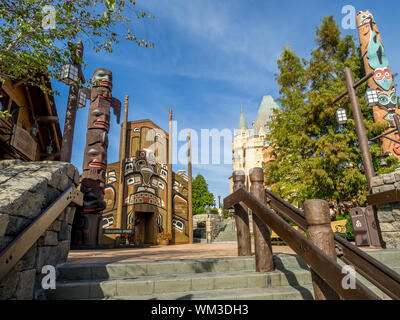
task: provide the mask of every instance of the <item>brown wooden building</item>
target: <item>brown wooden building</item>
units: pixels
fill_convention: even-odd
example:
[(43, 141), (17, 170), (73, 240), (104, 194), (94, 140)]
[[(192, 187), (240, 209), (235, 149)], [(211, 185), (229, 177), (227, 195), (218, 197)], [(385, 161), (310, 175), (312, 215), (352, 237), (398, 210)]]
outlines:
[[(0, 160), (9, 159), (21, 159), (27, 161), (58, 160), (59, 154), (61, 147), (62, 136), (53, 95), (42, 91), (39, 87), (30, 85), (25, 80), (17, 81), (13, 81), (8, 78), (0, 78), (0, 110), (8, 112), (11, 116), (0, 117)], [(51, 84), (49, 79), (45, 76), (40, 76), (42, 85), (46, 87), (51, 91)]]

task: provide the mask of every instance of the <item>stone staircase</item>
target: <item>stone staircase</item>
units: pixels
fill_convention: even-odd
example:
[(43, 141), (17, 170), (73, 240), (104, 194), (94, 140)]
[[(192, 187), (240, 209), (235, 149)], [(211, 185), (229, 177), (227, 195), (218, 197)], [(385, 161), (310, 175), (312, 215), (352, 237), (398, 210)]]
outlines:
[(220, 230), (218, 234), (214, 240), (211, 242), (230, 242), (237, 241), (237, 237), (236, 224), (234, 219), (228, 219), (230, 220), (225, 220), (223, 221), (221, 227), (220, 225)]
[[(276, 255), (274, 258), (276, 270), (270, 273), (255, 273), (254, 257), (243, 257), (233, 258), (177, 260), (103, 264), (65, 264), (58, 269), (56, 289), (46, 291), (46, 299), (95, 299), (140, 300), (245, 300), (255, 299), (270, 300), (313, 300), (313, 290), (309, 268), (299, 257), (292, 255)], [(400, 273), (400, 249), (368, 252), (374, 257)], [(376, 293), (383, 298), (388, 298), (383, 293), (359, 276), (360, 280), (364, 282)]]

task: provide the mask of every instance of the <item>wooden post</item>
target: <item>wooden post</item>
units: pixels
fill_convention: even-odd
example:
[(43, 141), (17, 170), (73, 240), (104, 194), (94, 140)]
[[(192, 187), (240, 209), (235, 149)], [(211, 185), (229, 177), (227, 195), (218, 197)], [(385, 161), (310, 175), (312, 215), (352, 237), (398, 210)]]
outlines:
[[(249, 225), (249, 218), (247, 210), (241, 204), (237, 204), (234, 206), (235, 214), (235, 219), (237, 232), (238, 248), (238, 256), (251, 256), (251, 241)], [(234, 171), (232, 176), (233, 180), (233, 192), (239, 189), (245, 187), (245, 171), (241, 170)]]
[(368, 140), (361, 110), (359, 101), (356, 92), (354, 88), (354, 79), (353, 74), (350, 68), (346, 66), (345, 73), (346, 83), (351, 105), (352, 113), (354, 118), (355, 126), (361, 153), (362, 159), (368, 186), (369, 190), (371, 190), (371, 181), (375, 174), (372, 161), (371, 155), (369, 149)]
[(168, 164), (167, 185), (167, 206), (166, 227), (166, 231), (170, 233), (172, 233), (172, 194), (173, 190), (172, 167), (172, 109), (170, 109), (169, 114), (169, 127), (168, 148)]
[[(334, 235), (330, 225), (329, 205), (325, 200), (307, 200), (304, 204), (304, 208), (305, 218), (308, 224), (307, 233), (308, 238), (327, 255), (336, 261), (336, 255), (334, 243)], [(311, 273), (314, 290), (315, 300), (338, 300), (339, 296), (331, 287), (312, 270)]]
[[(79, 83), (73, 83), (70, 87), (66, 114), (61, 148), (60, 161), (65, 162), (71, 162), (72, 150), (76, 117), (77, 110), (79, 98), (78, 96), (79, 90)], [(83, 44), (80, 39), (77, 44), (77, 48), (71, 53), (75, 59), (75, 63), (81, 61), (83, 54)], [(82, 75), (81, 66), (82, 65), (78, 64), (79, 71), (79, 75)], [(80, 79), (84, 82), (84, 79)], [(54, 123), (51, 125), (54, 126)]]
[[(271, 242), (270, 235), (270, 231), (268, 227), (257, 215), (253, 214), (252, 216), (253, 224), (253, 232), (254, 236), (256, 271), (259, 272), (270, 272), (274, 270), (273, 255)], [(264, 181), (264, 174), (262, 168), (252, 168), (249, 173), (251, 184), (250, 188), (250, 192), (259, 200), (264, 203), (265, 198)]]
[(119, 171), (118, 188), (117, 209), (115, 227), (120, 229), (126, 225), (126, 219), (123, 219), (124, 190), (125, 183), (125, 178), (124, 171), (125, 167), (126, 149), (127, 125), (129, 96), (127, 95), (125, 96), (124, 115), (124, 120), (121, 127), (121, 135), (119, 155), (120, 173)]
[(189, 234), (189, 243), (193, 245), (193, 221), (192, 202), (192, 173), (191, 152), (191, 133), (189, 128), (188, 133), (188, 214)]

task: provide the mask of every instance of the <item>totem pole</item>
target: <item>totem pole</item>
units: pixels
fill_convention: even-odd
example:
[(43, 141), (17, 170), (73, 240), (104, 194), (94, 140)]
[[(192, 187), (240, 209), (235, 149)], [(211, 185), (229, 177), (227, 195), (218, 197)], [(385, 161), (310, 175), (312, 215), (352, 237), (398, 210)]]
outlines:
[[(382, 150), (385, 155), (395, 155), (400, 159), (400, 138), (397, 130), (393, 130), (396, 126), (395, 114), (400, 114), (397, 104), (397, 100), (396, 91), (392, 75), (381, 37), (372, 14), (368, 11), (364, 12), (360, 11), (357, 16), (357, 23), (362, 55), (366, 74), (374, 72), (374, 76), (368, 80), (369, 88), (366, 95), (370, 95), (371, 100), (377, 99), (376, 105), (373, 106), (374, 121), (377, 123), (383, 123), (388, 121), (390, 128), (384, 132), (387, 138), (381, 138), (381, 146)], [(393, 140), (399, 141), (398, 144)]]
[(106, 69), (100, 68), (94, 71), (92, 82), (92, 87), (87, 127), (86, 144), (84, 153), (83, 170), (81, 178), (81, 191), (84, 195), (84, 202), (74, 222), (76, 229), (74, 243), (75, 245), (94, 246), (97, 244), (99, 226), (101, 226), (101, 212), (105, 209), (106, 205), (104, 200), (105, 178), (107, 163), (108, 133), (110, 125), (110, 107), (113, 107), (118, 123), (120, 122), (120, 118), (121, 102), (112, 97), (112, 72)]

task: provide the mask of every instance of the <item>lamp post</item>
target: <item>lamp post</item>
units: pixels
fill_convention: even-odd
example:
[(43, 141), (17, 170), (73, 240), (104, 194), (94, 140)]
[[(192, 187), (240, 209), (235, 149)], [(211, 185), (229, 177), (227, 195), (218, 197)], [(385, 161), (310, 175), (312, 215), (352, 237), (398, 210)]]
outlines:
[(364, 166), (368, 187), (371, 191), (371, 182), (372, 178), (375, 174), (373, 166), (372, 161), (371, 155), (369, 151), (368, 141), (358, 98), (356, 94), (356, 90), (359, 86), (375, 74), (372, 72), (361, 79), (356, 83), (354, 83), (353, 73), (350, 68), (346, 67), (345, 70), (345, 74), (347, 89), (347, 91), (343, 93), (333, 100), (333, 104), (337, 102), (347, 95), (348, 95), (350, 99), (351, 107), (352, 112), (355, 123), (356, 131), (361, 152), (362, 160)]
[(70, 86), (64, 129), (60, 157), (60, 161), (67, 162), (71, 162), (72, 148), (76, 116), (79, 100), (80, 102), (79, 87), (79, 80), (85, 83), (85, 80), (81, 68), (81, 62), (83, 55), (83, 44), (81, 40), (79, 40), (74, 49), (70, 43), (72, 54), (72, 63), (63, 66), (61, 73), (61, 81)]

